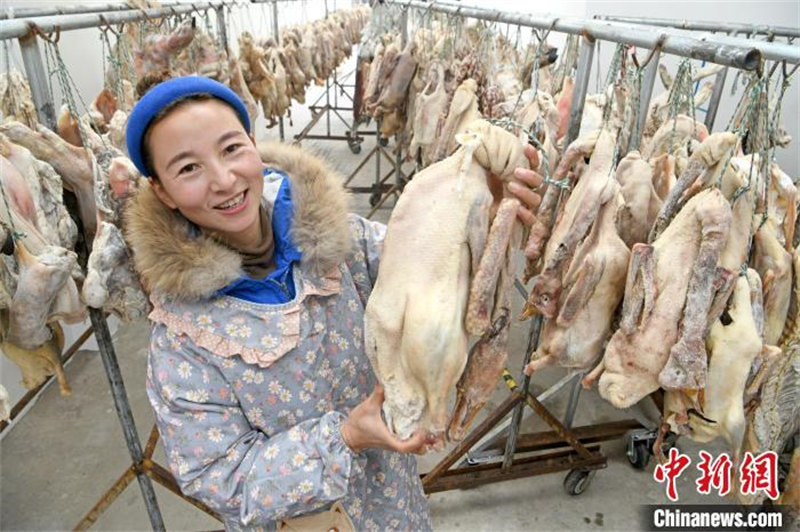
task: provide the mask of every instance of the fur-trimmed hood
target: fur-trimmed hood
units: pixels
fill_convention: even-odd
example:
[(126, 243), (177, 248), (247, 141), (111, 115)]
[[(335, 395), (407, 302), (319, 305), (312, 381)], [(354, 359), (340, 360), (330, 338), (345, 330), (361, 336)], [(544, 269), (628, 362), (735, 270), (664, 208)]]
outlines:
[[(136, 195), (132, 198), (125, 211), (125, 237), (133, 254), (134, 266), (147, 290), (159, 292), (175, 300), (193, 301), (209, 297), (243, 275), (241, 256), (236, 251), (203, 234), (199, 234), (181, 214), (169, 208), (159, 200), (149, 183), (143, 183)], [(350, 245), (347, 217), (347, 197), (341, 177), (319, 158), (303, 149), (275, 142), (266, 142), (257, 145), (261, 157), (267, 167), (285, 172), (289, 177), (294, 208), (290, 236), (302, 255), (301, 268), (313, 275), (322, 276), (343, 261)]]

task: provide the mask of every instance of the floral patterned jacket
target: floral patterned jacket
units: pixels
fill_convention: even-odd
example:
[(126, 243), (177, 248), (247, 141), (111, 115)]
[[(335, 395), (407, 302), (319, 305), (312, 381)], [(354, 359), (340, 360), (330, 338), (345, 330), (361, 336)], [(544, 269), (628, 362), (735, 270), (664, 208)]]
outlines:
[[(358, 530), (430, 530), (428, 508), (416, 470), (415, 456), (372, 449), (355, 455), (343, 442), (339, 429), (348, 412), (370, 394), (376, 381), (363, 347), (363, 312), (375, 279), (384, 227), (347, 213), (341, 182), (320, 160), (297, 148), (273, 144), (259, 146), (267, 167), (280, 170), (266, 173), (264, 200), (270, 212), (275, 233), (277, 272), (261, 284), (243, 274), (238, 254), (199, 233), (187, 221), (161, 203), (148, 185), (143, 186), (126, 211), (127, 238), (133, 252), (135, 266), (150, 294), (154, 306), (147, 388), (172, 471), (185, 494), (201, 500), (224, 516), (227, 530), (275, 530), (277, 520), (319, 511), (339, 500)], [(281, 289), (274, 298), (268, 292)]]

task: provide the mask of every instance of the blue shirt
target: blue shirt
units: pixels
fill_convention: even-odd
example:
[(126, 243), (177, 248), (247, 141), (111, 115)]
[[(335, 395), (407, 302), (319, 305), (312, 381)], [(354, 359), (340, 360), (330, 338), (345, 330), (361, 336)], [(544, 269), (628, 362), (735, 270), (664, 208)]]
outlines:
[(291, 187), (289, 178), (284, 172), (267, 169), (264, 174), (280, 174), (283, 178), (273, 206), (271, 223), (274, 241), (274, 259), (276, 268), (263, 279), (256, 279), (246, 274), (219, 291), (218, 293), (227, 295), (255, 303), (264, 304), (278, 304), (287, 303), (295, 298), (295, 289), (293, 276), (293, 263), (301, 261), (302, 255), (290, 236), (294, 212), (294, 208), (291, 196)]

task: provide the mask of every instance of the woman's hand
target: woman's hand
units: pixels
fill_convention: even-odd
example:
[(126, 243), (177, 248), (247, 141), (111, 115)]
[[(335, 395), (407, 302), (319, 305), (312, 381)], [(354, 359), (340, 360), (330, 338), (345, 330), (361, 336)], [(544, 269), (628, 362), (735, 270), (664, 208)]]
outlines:
[[(523, 167), (517, 167), (513, 173), (513, 177), (508, 184), (508, 190), (522, 202), (518, 212), (518, 216), (521, 222), (526, 226), (530, 226), (534, 225), (536, 219), (533, 213), (538, 207), (541, 201), (540, 195), (531, 190), (540, 186), (542, 182), (542, 177), (534, 171)], [(539, 158), (537, 150), (529, 144), (524, 147), (524, 153), (530, 164), (530, 168), (538, 168), (539, 164)]]
[(369, 448), (377, 448), (404, 453), (425, 454), (429, 448), (437, 443), (437, 439), (434, 435), (421, 431), (416, 432), (408, 440), (401, 440), (391, 433), (381, 417), (381, 408), (384, 401), (384, 393), (381, 385), (376, 385), (371, 395), (364, 401), (353, 409), (341, 429), (341, 436), (350, 449), (357, 453)]

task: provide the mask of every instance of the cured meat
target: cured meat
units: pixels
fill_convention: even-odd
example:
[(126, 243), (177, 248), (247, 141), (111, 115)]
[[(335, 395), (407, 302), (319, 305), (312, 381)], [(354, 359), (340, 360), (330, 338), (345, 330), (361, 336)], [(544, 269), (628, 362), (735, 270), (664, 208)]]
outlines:
[[(508, 357), (508, 337), (511, 320), (511, 309), (510, 300), (518, 261), (516, 255), (521, 243), (521, 230), (516, 220), (519, 204), (517, 199), (503, 199), (494, 218), (478, 271), (472, 282), (467, 313), (467, 329), (481, 336), (471, 350), (466, 367), (456, 386), (456, 401), (446, 435), (450, 441), (458, 441), (463, 438), (470, 424), (491, 396), (498, 382)], [(497, 269), (499, 274), (495, 280), (494, 273)]]
[(86, 279), (82, 288), (81, 297), (88, 306), (112, 312), (126, 322), (146, 316), (149, 311), (149, 302), (133, 270), (128, 249), (118, 228), (113, 224), (102, 222), (88, 262)]
[(9, 323), (5, 338), (9, 342), (26, 350), (34, 350), (49, 340), (52, 334), (47, 325), (53, 320), (51, 309), (59, 293), (68, 281), (77, 261), (76, 254), (63, 248), (52, 246), (46, 248), (36, 257), (27, 250), (24, 240), (18, 240), (15, 246), (15, 255), (19, 268), (19, 277), (17, 287), (9, 311)]
[(5, 120), (16, 120), (26, 125), (31, 128), (35, 128), (38, 122), (37, 115), (30, 88), (26, 78), (15, 69), (10, 69), (9, 71), (0, 73), (0, 113)]
[(56, 375), (61, 396), (70, 396), (72, 392), (59, 357), (63, 349), (64, 343), (64, 337), (62, 329), (59, 323), (55, 322), (47, 327), (51, 331), (49, 340), (37, 348), (29, 349), (22, 348), (7, 339), (3, 340), (1, 348), (4, 354), (18, 366), (23, 376), (22, 384), (28, 389), (33, 389), (44, 383), (49, 376)]
[(611, 196), (600, 209), (590, 232), (578, 248), (563, 278), (563, 285), (557, 304), (558, 313), (544, 323), (539, 346), (532, 361), (525, 368), (525, 373), (530, 374), (548, 365), (554, 364), (567, 368), (586, 369), (592, 368), (602, 354), (602, 347), (610, 335), (613, 315), (624, 293), (628, 262), (630, 251), (617, 233), (616, 225), (617, 213), (624, 203), (617, 184), (613, 183)]
[(434, 151), (434, 161), (438, 161), (449, 155), (456, 147), (456, 135), (465, 129), (470, 124), (480, 117), (478, 110), (477, 83), (474, 79), (468, 78), (456, 89), (449, 107), (448, 114), (443, 126)]
[(422, 155), (423, 167), (431, 163), (431, 150), (436, 140), (440, 125), (443, 121), (447, 107), (447, 94), (445, 89), (444, 70), (441, 64), (437, 62), (432, 64), (428, 73), (428, 82), (423, 91), (418, 94), (416, 99), (413, 126), (413, 136), (409, 150), (411, 157), (416, 158), (419, 151)]
[(788, 315), (791, 294), (792, 280), (792, 257), (783, 247), (777, 237), (778, 229), (772, 219), (767, 219), (761, 226), (762, 216), (756, 215), (753, 222), (758, 229), (754, 238), (755, 268), (763, 280), (765, 320), (764, 340), (768, 344), (775, 345), (780, 338)]
[[(701, 397), (682, 397), (683, 391), (666, 392), (665, 408), (674, 410), (675, 414), (668, 415), (667, 419), (675, 432), (686, 433), (695, 441), (707, 443), (721, 435), (729, 443), (735, 461), (740, 458), (745, 432), (744, 397), (745, 387), (753, 360), (760, 354), (763, 346), (756, 319), (756, 315), (761, 304), (761, 282), (755, 270), (749, 269), (746, 276), (740, 276), (736, 282), (730, 305), (723, 319), (717, 319), (712, 325), (707, 342), (709, 357), (707, 382)], [(684, 405), (676, 406), (672, 404), (682, 400)]]
[(601, 206), (613, 198), (617, 191), (612, 169), (615, 143), (615, 134), (604, 128), (600, 133), (595, 146), (591, 139), (580, 139), (571, 145), (562, 159), (555, 174), (556, 178), (565, 175), (571, 161), (593, 148), (591, 159), (589, 165), (581, 176), (569, 197), (562, 213), (554, 227), (543, 257), (544, 270), (533, 279), (524, 315), (530, 315), (537, 311), (549, 319), (555, 318), (559, 311), (559, 302), (563, 286), (562, 281), (564, 272), (568, 271), (577, 247), (589, 233), (598, 215)]
[(583, 381), (588, 386), (600, 375), (599, 394), (618, 408), (627, 408), (658, 388), (699, 388), (705, 386), (706, 354), (704, 338), (716, 281), (721, 289), (732, 276), (728, 271), (716, 269), (719, 253), (724, 245), (731, 218), (730, 206), (718, 190), (710, 188), (689, 200), (673, 221), (652, 245), (634, 244), (628, 270), (620, 327), (611, 337), (602, 362)]
[[(401, 195), (389, 221), (379, 274), (366, 309), (365, 326), (365, 346), (376, 373), (385, 390), (384, 415), (389, 428), (401, 438), (408, 438), (418, 427), (442, 436), (448, 424), (447, 397), (461, 376), (467, 361), (468, 334), (465, 321), (470, 295), (470, 279), (482, 276), (479, 269), (489, 233), (490, 208), (495, 201), (487, 183), (488, 173), (485, 164), (502, 177), (524, 162), (521, 144), (512, 134), (484, 122), (476, 124), (478, 133), (469, 132), (459, 139), (464, 144), (454, 155), (419, 172)], [(476, 153), (485, 162), (478, 164), (472, 155)], [(413, 260), (416, 267), (410, 270), (408, 260)], [(494, 259), (502, 261), (506, 255), (504, 249), (501, 256)], [(495, 293), (495, 286), (485, 287)]]
[(616, 172), (616, 177), (621, 186), (621, 190), (624, 200), (624, 205), (619, 214), (619, 233), (621, 238), (629, 247), (636, 243), (646, 243), (650, 229), (654, 222), (661, 207), (662, 202), (654, 186), (651, 166), (641, 156), (639, 152), (634, 150), (628, 153), (618, 164)]
[(86, 150), (72, 146), (44, 126), (39, 125), (36, 132), (17, 122), (8, 122), (0, 126), (0, 133), (4, 134), (13, 142), (25, 147), (39, 160), (47, 161), (63, 179), (65, 183), (76, 195), (80, 217), (87, 235), (93, 236), (97, 226), (97, 210), (95, 204), (93, 185), (93, 172), (91, 158)]
[(177, 59), (179, 53), (190, 44), (195, 35), (194, 28), (194, 19), (189, 19), (184, 22), (169, 35), (159, 34), (149, 35), (143, 39), (141, 49), (134, 50), (135, 58), (135, 67), (137, 78), (140, 78), (149, 72), (161, 70), (171, 70), (171, 63)]

